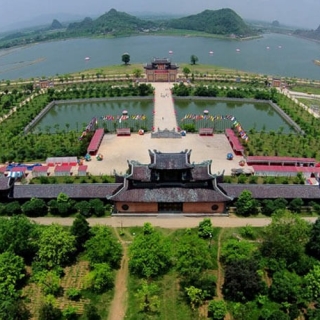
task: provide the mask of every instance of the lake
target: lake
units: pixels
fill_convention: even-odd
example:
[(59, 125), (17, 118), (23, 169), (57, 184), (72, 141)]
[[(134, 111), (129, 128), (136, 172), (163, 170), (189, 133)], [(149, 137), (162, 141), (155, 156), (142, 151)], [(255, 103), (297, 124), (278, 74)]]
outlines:
[(265, 34), (263, 38), (247, 41), (236, 41), (199, 37), (150, 36), (146, 35), (109, 39), (92, 39), (82, 38), (41, 43), (24, 47), (0, 50), (0, 79), (13, 79), (60, 75), (108, 65), (122, 65), (121, 57), (123, 53), (129, 52), (132, 64), (146, 63), (155, 57), (169, 57), (173, 63), (190, 63), (190, 55), (197, 55), (199, 64), (214, 65), (245, 71), (276, 76), (294, 77), (310, 79), (320, 79), (320, 67), (313, 63), (313, 59), (320, 59), (320, 44), (318, 43), (299, 38), (277, 34)]

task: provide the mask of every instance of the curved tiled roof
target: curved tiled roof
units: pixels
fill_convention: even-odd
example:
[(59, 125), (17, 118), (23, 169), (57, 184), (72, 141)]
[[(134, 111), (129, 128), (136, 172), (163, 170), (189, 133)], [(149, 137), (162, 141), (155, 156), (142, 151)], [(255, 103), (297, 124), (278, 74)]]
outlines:
[(57, 197), (59, 193), (63, 193), (67, 194), (71, 198), (81, 198), (85, 199), (94, 198), (98, 198), (102, 199), (112, 195), (120, 188), (124, 185), (121, 184), (113, 183), (108, 184), (104, 183), (90, 183), (86, 184), (40, 184), (18, 185), (14, 185), (13, 196), (14, 199), (28, 199), (32, 198), (53, 199)]
[(13, 186), (10, 183), (10, 178), (6, 177), (1, 177), (0, 180), (0, 190), (8, 190)]
[(292, 199), (296, 198), (307, 199), (320, 199), (320, 191), (319, 186), (305, 185), (290, 185), (282, 184), (284, 185), (276, 184), (232, 184), (222, 183), (218, 186), (223, 190), (230, 196), (237, 198), (245, 190), (249, 190), (252, 194), (253, 198), (260, 199), (272, 199), (281, 198)]

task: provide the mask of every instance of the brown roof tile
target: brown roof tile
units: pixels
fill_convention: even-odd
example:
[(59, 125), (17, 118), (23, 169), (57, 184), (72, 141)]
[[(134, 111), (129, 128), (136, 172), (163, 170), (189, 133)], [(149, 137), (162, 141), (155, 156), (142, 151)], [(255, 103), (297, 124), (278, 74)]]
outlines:
[(139, 202), (214, 202), (218, 202), (222, 201), (224, 202), (228, 199), (216, 191), (211, 189), (195, 188), (180, 188), (175, 187), (171, 188), (165, 188), (143, 189), (145, 188), (138, 189), (134, 189), (124, 190), (113, 197), (111, 200), (116, 201)]
[(296, 198), (307, 199), (320, 199), (320, 191), (319, 186), (303, 185), (298, 185), (262, 184), (230, 184), (222, 183), (218, 186), (223, 190), (230, 196), (237, 198), (239, 197), (243, 190), (247, 190), (251, 192), (253, 197), (257, 199), (272, 199), (281, 198), (292, 199)]
[(97, 183), (93, 183), (89, 184), (41, 184), (19, 185), (14, 185), (13, 196), (14, 199), (28, 199), (33, 197), (45, 199), (52, 199), (57, 197), (61, 192), (67, 194), (71, 198), (99, 198), (101, 199), (110, 196), (122, 186), (122, 184), (110, 183), (111, 184)]

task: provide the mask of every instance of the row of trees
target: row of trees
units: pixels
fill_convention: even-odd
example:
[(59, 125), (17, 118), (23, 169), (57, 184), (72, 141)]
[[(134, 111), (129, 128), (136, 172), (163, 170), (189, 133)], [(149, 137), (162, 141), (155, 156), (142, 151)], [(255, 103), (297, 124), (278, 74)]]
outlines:
[(295, 198), (289, 201), (283, 198), (271, 199), (265, 199), (260, 201), (253, 198), (252, 193), (248, 190), (244, 190), (239, 196), (237, 200), (233, 203), (236, 209), (236, 213), (241, 216), (246, 216), (255, 215), (261, 213), (267, 216), (271, 216), (273, 213), (279, 209), (287, 209), (295, 213), (301, 213), (304, 205), (308, 205), (308, 210), (311, 211), (319, 212), (319, 204), (314, 202), (313, 201), (307, 204), (300, 198)]
[(179, 96), (189, 96), (212, 97), (243, 98), (246, 98), (262, 100), (272, 100), (276, 103), (276, 89), (272, 88), (255, 88), (248, 84), (242, 85), (238, 87), (233, 85), (232, 87), (221, 86), (217, 84), (213, 84), (210, 82), (206, 84), (195, 84), (191, 86), (186, 84), (182, 83), (174, 84), (172, 91), (174, 95)]
[(6, 203), (0, 203), (0, 216), (13, 216), (23, 214), (29, 217), (40, 217), (45, 216), (49, 214), (51, 215), (64, 217), (72, 215), (78, 213), (87, 218), (91, 216), (101, 217), (105, 215), (107, 210), (112, 209), (110, 204), (105, 205), (103, 201), (99, 199), (91, 199), (88, 201), (84, 200), (78, 201), (71, 199), (64, 193), (60, 193), (57, 198), (58, 199), (53, 199), (47, 202), (42, 199), (36, 198), (32, 198), (21, 205), (18, 201), (14, 201)]

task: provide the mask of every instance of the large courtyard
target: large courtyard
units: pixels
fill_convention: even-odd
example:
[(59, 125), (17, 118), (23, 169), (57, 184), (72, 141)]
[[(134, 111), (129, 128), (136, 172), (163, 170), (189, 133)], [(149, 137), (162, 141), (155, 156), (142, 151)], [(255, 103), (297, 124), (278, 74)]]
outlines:
[(239, 168), (239, 161), (243, 158), (240, 156), (235, 156), (233, 160), (226, 160), (227, 153), (233, 153), (229, 142), (224, 134), (215, 134), (212, 136), (201, 136), (197, 134), (188, 134), (180, 139), (173, 139), (151, 138), (151, 133), (143, 135), (133, 134), (130, 136), (118, 136), (114, 134), (105, 134), (98, 152), (103, 155), (103, 161), (96, 160), (93, 156), (91, 161), (85, 163), (88, 167), (88, 172), (93, 175), (113, 174), (114, 170), (119, 174), (124, 174), (128, 168), (127, 160), (135, 160), (141, 163), (146, 164), (150, 163), (148, 149), (155, 149), (162, 152), (179, 152), (188, 149), (192, 149), (191, 158), (191, 162), (200, 163), (206, 160), (212, 160), (212, 164), (211, 169), (212, 173), (221, 173), (224, 169), (226, 174), (231, 174), (231, 168)]

